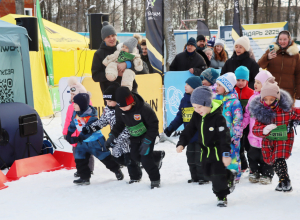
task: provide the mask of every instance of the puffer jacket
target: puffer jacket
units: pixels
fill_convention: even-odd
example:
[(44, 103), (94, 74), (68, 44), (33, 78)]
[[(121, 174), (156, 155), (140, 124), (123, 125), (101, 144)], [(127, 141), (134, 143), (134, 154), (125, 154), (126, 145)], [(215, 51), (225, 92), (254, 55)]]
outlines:
[(261, 97), (259, 96), (255, 97), (250, 103), (249, 109), (251, 114), (256, 118), (255, 124), (253, 128), (253, 134), (258, 137), (263, 138), (262, 143), (262, 153), (264, 161), (269, 165), (273, 165), (277, 159), (282, 158), (288, 159), (290, 157), (294, 141), (294, 132), (292, 128), (290, 132), (287, 133), (287, 140), (271, 140), (267, 139), (267, 135), (263, 135), (263, 130), (267, 125), (272, 124), (276, 124), (277, 126), (284, 125), (288, 126), (289, 122), (292, 120), (300, 120), (300, 109), (292, 107), (293, 103), (293, 99), (288, 92), (281, 89), (280, 92), (280, 100), (278, 106), (273, 109), (267, 107), (260, 101)]
[(216, 60), (215, 58), (215, 54), (213, 51), (212, 57), (210, 61), (211, 63), (210, 62), (210, 67), (217, 69), (220, 69), (224, 66), (225, 62), (225, 61)]
[(282, 89), (288, 91), (293, 98), (300, 99), (300, 56), (299, 51), (297, 45), (293, 42), (289, 47), (285, 49), (281, 49), (275, 42), (274, 44), (274, 48), (276, 52), (277, 56), (269, 61), (268, 56), (269, 51), (268, 49), (258, 62), (258, 64), (261, 68), (266, 69), (275, 77), (276, 82), (278, 82), (278, 86)]
[(256, 92), (256, 90), (252, 96), (251, 96), (245, 109), (245, 111), (243, 117), (243, 123), (242, 121), (243, 129), (245, 129), (250, 123), (249, 127), (249, 131), (248, 138), (249, 142), (252, 147), (261, 148), (262, 144), (262, 138), (258, 137), (253, 134), (253, 127), (255, 123), (255, 117), (251, 116), (249, 108), (249, 105), (250, 103), (255, 97), (260, 96), (260, 92)]

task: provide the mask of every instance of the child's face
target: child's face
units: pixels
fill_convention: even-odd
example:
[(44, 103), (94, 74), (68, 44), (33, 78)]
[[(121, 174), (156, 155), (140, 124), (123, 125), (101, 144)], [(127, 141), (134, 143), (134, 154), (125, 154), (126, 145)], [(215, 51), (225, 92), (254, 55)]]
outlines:
[(245, 87), (246, 87), (247, 83), (247, 80), (241, 79), (237, 79), (237, 83), (236, 86), (241, 89)]
[(205, 53), (208, 59), (211, 60), (212, 56), (212, 51), (206, 51)]
[(191, 94), (192, 94), (193, 90), (194, 90), (191, 86), (186, 83), (185, 88), (185, 92)]
[(267, 96), (263, 98), (263, 100), (267, 105), (271, 105), (276, 99), (276, 97), (271, 96)]
[(211, 108), (209, 107), (204, 106), (197, 104), (192, 103), (193, 106), (195, 111), (196, 112), (202, 116), (204, 116), (211, 112)]
[(120, 107), (121, 110), (124, 111), (128, 111), (132, 108), (132, 104), (124, 107)]
[(123, 44), (122, 48), (120, 49), (123, 51), (128, 53), (129, 52), (129, 48), (125, 45)]
[(217, 86), (216, 91), (217, 94), (222, 95), (226, 93), (225, 89), (222, 85), (217, 82)]
[(262, 85), (260, 81), (259, 80), (255, 80), (255, 84), (254, 85), (255, 91), (260, 92), (262, 87)]
[(242, 54), (246, 51), (244, 47), (241, 45), (237, 44), (236, 46), (235, 44), (235, 49), (237, 56), (241, 55)]
[(80, 108), (78, 104), (74, 103), (73, 102), (74, 111), (80, 111)]
[(209, 82), (205, 79), (202, 81), (202, 85), (205, 86), (211, 86), (211, 83)]
[(117, 103), (116, 101), (108, 100), (106, 100), (107, 105), (111, 107), (115, 107)]

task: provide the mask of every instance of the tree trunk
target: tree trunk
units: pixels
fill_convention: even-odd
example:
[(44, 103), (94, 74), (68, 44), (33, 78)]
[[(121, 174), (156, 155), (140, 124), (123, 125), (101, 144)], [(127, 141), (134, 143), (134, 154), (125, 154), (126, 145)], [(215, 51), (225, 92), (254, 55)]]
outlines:
[(126, 32), (128, 30), (127, 28), (127, 24), (126, 20), (127, 22), (127, 18), (128, 12), (127, 14), (128, 6), (128, 0), (123, 0), (123, 32)]
[(245, 0), (245, 12), (246, 20), (246, 24), (247, 24), (251, 23), (249, 21), (249, 15), (248, 4), (248, 0)]
[(258, 17), (257, 19), (258, 13), (258, 0), (253, 0), (253, 16), (254, 14), (253, 19), (253, 24), (257, 24), (258, 22)]
[(203, 14), (205, 21), (206, 24), (208, 24), (208, 11), (209, 7), (208, 0), (203, 0)]
[(15, 0), (16, 14), (19, 14), (24, 15), (24, 0)]
[(136, 30), (136, 26), (134, 17), (135, 13), (136, 8), (135, 10), (134, 5), (134, 0), (131, 0), (131, 23), (130, 27), (131, 25), (130, 30), (131, 32), (135, 32)]
[(299, 12), (300, 10), (298, 8), (298, 0), (296, 0), (295, 9), (295, 19), (293, 31), (294, 32), (294, 36), (297, 40), (298, 38), (297, 34), (298, 36), (299, 22), (298, 24), (299, 20), (299, 16), (300, 12)]
[(291, 6), (290, 8), (291, 4), (291, 0), (288, 0), (287, 15), (286, 20), (288, 23), (288, 30), (291, 31), (291, 26), (290, 22), (291, 22), (290, 18), (291, 12)]
[(171, 0), (164, 0), (164, 32), (166, 47), (166, 71), (169, 71), (169, 67), (174, 59), (176, 55), (176, 47), (174, 33), (172, 22), (172, 10), (171, 5), (172, 7)]
[(280, 22), (281, 20), (281, 11), (280, 13), (281, 5), (281, 0), (278, 0), (277, 11), (277, 21)]

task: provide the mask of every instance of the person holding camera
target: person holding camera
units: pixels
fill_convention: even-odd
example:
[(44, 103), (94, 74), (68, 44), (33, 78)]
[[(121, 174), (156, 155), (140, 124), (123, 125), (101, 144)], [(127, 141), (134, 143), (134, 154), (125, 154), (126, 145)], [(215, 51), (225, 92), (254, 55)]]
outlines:
[(274, 76), (276, 81), (277, 81), (280, 88), (285, 90), (289, 92), (292, 97), (299, 100), (300, 98), (300, 56), (298, 48), (291, 38), (291, 34), (285, 30), (279, 33), (276, 42), (270, 45), (268, 49), (258, 62), (258, 64), (261, 68), (266, 69)]

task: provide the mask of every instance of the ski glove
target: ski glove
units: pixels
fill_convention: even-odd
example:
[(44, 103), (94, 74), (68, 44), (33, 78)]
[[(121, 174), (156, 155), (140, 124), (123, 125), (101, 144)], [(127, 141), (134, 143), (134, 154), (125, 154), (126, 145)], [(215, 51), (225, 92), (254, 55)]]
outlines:
[(78, 135), (78, 142), (82, 144), (84, 142), (82, 141), (86, 139), (85, 137), (84, 139), (83, 133), (80, 133), (79, 137)]
[(82, 128), (82, 133), (85, 135), (91, 133), (91, 129), (87, 126), (86, 126)]
[(263, 127), (263, 133), (264, 135), (268, 135), (273, 129), (277, 128), (277, 125), (273, 124), (269, 124), (271, 125), (267, 125), (264, 129)]
[(173, 130), (168, 127), (164, 130), (164, 134), (165, 133), (167, 137), (170, 137), (173, 132)]
[(114, 141), (116, 137), (112, 134), (110, 132), (109, 137), (105, 143), (105, 148), (107, 148), (107, 149), (115, 146), (113, 142)]
[(140, 155), (144, 156), (149, 154), (151, 141), (146, 138), (145, 137), (142, 141), (142, 142), (139, 149)]
[(74, 144), (78, 143), (78, 138), (76, 137), (71, 137), (72, 134), (69, 130), (66, 136), (67, 143), (68, 141), (70, 144)]

